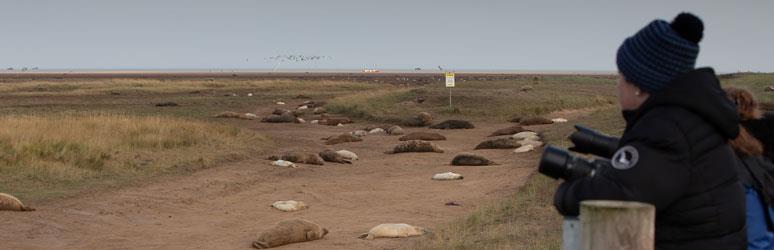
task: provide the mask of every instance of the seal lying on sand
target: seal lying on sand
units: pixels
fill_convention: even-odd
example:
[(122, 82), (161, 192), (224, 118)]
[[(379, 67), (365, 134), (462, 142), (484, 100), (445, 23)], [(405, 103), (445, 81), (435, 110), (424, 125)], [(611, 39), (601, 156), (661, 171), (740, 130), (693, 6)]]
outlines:
[(249, 116), (252, 115), (254, 116), (254, 114), (246, 113), (245, 114), (228, 111), (217, 114), (217, 115), (213, 117), (218, 118), (233, 118), (251, 120), (255, 118), (256, 117)]
[(297, 168), (297, 164), (296, 166), (293, 162), (282, 160), (276, 160), (271, 163), (271, 164), (275, 166), (282, 167), (286, 167)]
[(326, 114), (321, 114), (320, 117), (318, 124), (332, 126), (336, 126), (340, 124), (346, 124), (353, 123), (352, 119), (340, 117), (331, 117)]
[(521, 140), (540, 140), (540, 138), (538, 134), (534, 132), (530, 131), (526, 131), (518, 133), (517, 133), (511, 136), (512, 139)]
[(287, 212), (291, 212), (301, 210), (308, 208), (308, 206), (303, 202), (293, 200), (290, 200), (286, 201), (277, 201), (275, 202), (270, 206), (281, 211)]
[(440, 140), (446, 140), (446, 137), (437, 133), (419, 132), (414, 132), (409, 134), (408, 134), (399, 138), (400, 141), (417, 140), (431, 141)]
[(289, 123), (298, 122), (298, 120), (296, 116), (293, 112), (288, 111), (280, 115), (277, 115), (273, 114), (263, 118), (260, 122), (273, 123)]
[(351, 120), (347, 118), (325, 118), (327, 119), (323, 119), (319, 120), (318, 124), (326, 125), (331, 126), (337, 126), (341, 124), (346, 124), (353, 123), (352, 120)]
[(529, 145), (524, 145), (518, 148), (513, 151), (515, 153), (524, 153), (529, 152), (534, 150), (536, 148), (532, 145), (527, 144)]
[(499, 138), (497, 139), (487, 140), (483, 142), (482, 142), (475, 147), (475, 149), (506, 149), (517, 148), (521, 146), (521, 144), (517, 142), (517, 140), (509, 138)]
[(297, 152), (286, 152), (278, 156), (271, 156), (267, 159), (275, 161), (278, 160), (282, 160), (291, 162), (296, 163), (302, 163), (316, 165), (324, 165), (324, 161), (321, 157), (316, 154), (303, 153)]
[(349, 160), (344, 158), (342, 155), (335, 151), (328, 149), (325, 150), (319, 153), (319, 156), (325, 161), (329, 162), (342, 163), (350, 164), (353, 163)]
[(491, 137), (505, 135), (511, 135), (522, 132), (527, 131), (529, 131), (520, 126), (521, 125), (517, 125), (497, 130), (490, 135), (488, 136)]
[(35, 209), (24, 205), (20, 200), (13, 196), (5, 193), (0, 193), (0, 211), (6, 210), (7, 211), (35, 211)]
[(304, 242), (322, 239), (328, 232), (328, 230), (315, 223), (301, 219), (291, 219), (280, 222), (260, 233), (257, 240), (253, 242), (253, 247), (261, 249), (271, 248), (288, 244)]
[(399, 144), (399, 145), (395, 146), (393, 150), (387, 152), (385, 153), (392, 154), (396, 153), (419, 152), (428, 152), (443, 153), (444, 151), (439, 147), (435, 144), (431, 142), (418, 140), (411, 140)]
[(432, 180), (460, 180), (465, 178), (460, 174), (455, 173), (451, 172), (447, 172), (443, 173), (435, 174), (432, 178)]
[(344, 159), (351, 160), (359, 160), (358, 155), (353, 152), (346, 150), (340, 150), (336, 152), (344, 158)]
[(421, 127), (428, 126), (432, 123), (433, 119), (431, 114), (426, 112), (421, 112), (416, 116), (412, 117), (408, 119), (404, 122), (405, 125), (411, 127)]
[(363, 137), (367, 135), (368, 135), (368, 131), (362, 130), (356, 130), (349, 133), (351, 134), (358, 137)]
[(458, 166), (482, 166), (491, 165), (495, 163), (481, 156), (469, 153), (463, 153), (458, 155), (452, 160), (451, 165)]
[(542, 141), (529, 139), (519, 140), (519, 144), (524, 145), (530, 145), (534, 147), (532, 148), (538, 148), (542, 146), (543, 146), (544, 143)]
[(539, 125), (553, 124), (553, 121), (544, 117), (539, 117), (535, 116), (537, 117), (531, 117), (523, 118), (519, 120), (519, 123), (524, 126)]
[(402, 135), (404, 134), (404, 130), (399, 126), (395, 125), (397, 126), (392, 126), (387, 129), (387, 133), (390, 135)]
[(476, 127), (473, 124), (468, 121), (460, 120), (447, 120), (440, 123), (430, 126), (431, 129), (471, 129)]
[(400, 223), (402, 224), (381, 224), (369, 230), (369, 232), (361, 235), (358, 238), (370, 240), (376, 238), (399, 238), (424, 235), (424, 234), (429, 232), (427, 229), (406, 224)]
[(326, 105), (326, 102), (324, 101), (313, 101), (309, 100), (311, 101), (306, 101), (299, 105), (300, 106), (306, 106), (309, 108), (314, 108), (321, 107)]

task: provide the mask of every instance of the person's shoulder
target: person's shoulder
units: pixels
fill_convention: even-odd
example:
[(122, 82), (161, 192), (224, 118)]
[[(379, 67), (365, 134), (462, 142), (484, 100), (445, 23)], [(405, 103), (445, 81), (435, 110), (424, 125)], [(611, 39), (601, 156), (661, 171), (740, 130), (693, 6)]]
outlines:
[(684, 132), (681, 128), (681, 115), (685, 115), (689, 116), (693, 114), (684, 112), (682, 108), (667, 106), (654, 108), (638, 120), (631, 130), (627, 132), (625, 141), (638, 141), (649, 145), (665, 147), (670, 145), (675, 146), (685, 144), (685, 137)]
[(700, 153), (705, 152), (722, 144), (726, 141), (714, 126), (706, 121), (700, 116), (683, 107), (675, 106), (663, 106), (655, 108), (643, 117), (637, 125), (636, 131), (639, 139), (648, 145), (656, 147), (687, 152)]

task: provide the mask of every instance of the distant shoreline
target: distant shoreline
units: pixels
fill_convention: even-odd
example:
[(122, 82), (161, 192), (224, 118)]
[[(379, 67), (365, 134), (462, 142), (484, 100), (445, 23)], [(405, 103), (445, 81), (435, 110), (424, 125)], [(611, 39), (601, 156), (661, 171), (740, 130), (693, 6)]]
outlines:
[[(34, 80), (47, 80), (56, 81), (72, 79), (112, 79), (116, 78), (135, 79), (184, 80), (202, 80), (211, 81), (217, 79), (262, 80), (296, 80), (303, 81), (316, 80), (398, 84), (421, 85), (442, 83), (445, 77), (442, 71), (385, 71), (369, 73), (358, 71), (338, 71), (334, 72), (326, 71), (296, 71), (292, 72), (284, 71), (271, 72), (249, 71), (225, 71), (221, 72), (205, 71), (165, 71), (157, 70), (153, 71), (135, 70), (100, 70), (84, 71), (48, 71), (4, 72), (0, 73), (0, 82), (10, 82)], [(538, 80), (545, 76), (587, 76), (603, 78), (614, 78), (618, 76), (609, 72), (558, 72), (534, 71), (506, 72), (456, 71), (455, 76), (458, 82), (473, 81), (505, 81), (531, 79)]]
[[(0, 69), (0, 75), (5, 74), (111, 74), (215, 74), (245, 73), (254, 74), (292, 74), (303, 73), (326, 74), (353, 73), (376, 74), (384, 73), (387, 74), (441, 74), (445, 72), (436, 69), (424, 70), (407, 70), (385, 69), (367, 73), (360, 69), (279, 69), (275, 71), (271, 69), (53, 69), (31, 70), (23, 71), (19, 69), (10, 70)], [(567, 70), (472, 70), (450, 70), (459, 74), (511, 74), (534, 75), (611, 75), (618, 73), (614, 71), (582, 71), (577, 70), (573, 71)]]

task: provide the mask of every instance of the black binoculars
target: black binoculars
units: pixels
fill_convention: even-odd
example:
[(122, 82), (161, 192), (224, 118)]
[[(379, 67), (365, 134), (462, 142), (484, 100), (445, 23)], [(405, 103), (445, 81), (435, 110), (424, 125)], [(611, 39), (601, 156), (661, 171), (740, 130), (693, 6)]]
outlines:
[(547, 176), (558, 179), (570, 180), (594, 175), (596, 170), (610, 165), (610, 159), (614, 154), (618, 145), (618, 138), (607, 136), (591, 129), (580, 125), (574, 125), (577, 131), (573, 132), (569, 138), (574, 145), (570, 150), (578, 153), (591, 154), (601, 157), (589, 160), (572, 155), (571, 153), (553, 146), (548, 146), (544, 151), (541, 158), (538, 171)]

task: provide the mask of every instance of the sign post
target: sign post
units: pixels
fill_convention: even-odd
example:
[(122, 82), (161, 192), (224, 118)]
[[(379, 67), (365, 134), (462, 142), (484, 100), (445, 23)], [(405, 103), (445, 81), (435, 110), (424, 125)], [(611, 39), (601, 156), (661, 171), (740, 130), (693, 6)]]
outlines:
[(456, 87), (455, 86), (455, 74), (452, 72), (446, 72), (445, 75), (445, 82), (446, 86), (449, 90), (449, 107), (450, 111), (453, 110), (452, 105), (452, 88)]

